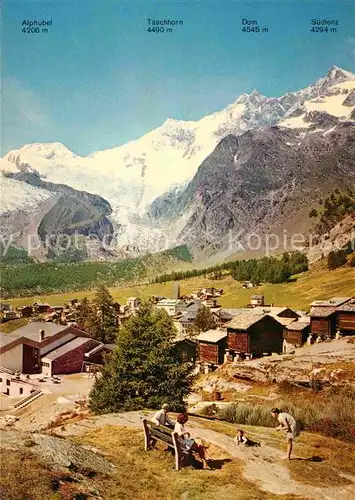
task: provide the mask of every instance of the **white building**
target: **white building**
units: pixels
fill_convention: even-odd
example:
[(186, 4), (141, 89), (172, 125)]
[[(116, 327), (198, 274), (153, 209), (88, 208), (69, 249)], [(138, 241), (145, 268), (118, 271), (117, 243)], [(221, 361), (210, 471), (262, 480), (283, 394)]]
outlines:
[(127, 306), (128, 306), (130, 310), (134, 310), (138, 309), (141, 302), (139, 298), (135, 297), (131, 297), (127, 299)]
[(169, 316), (174, 316), (180, 312), (184, 307), (185, 305), (183, 301), (176, 299), (163, 299), (158, 302), (156, 306), (158, 309), (162, 309), (166, 311)]
[(29, 381), (23, 379), (16, 376), (14, 372), (3, 367), (0, 367), (0, 393), (5, 394), (11, 397), (25, 397), (31, 395), (37, 388), (34, 384)]

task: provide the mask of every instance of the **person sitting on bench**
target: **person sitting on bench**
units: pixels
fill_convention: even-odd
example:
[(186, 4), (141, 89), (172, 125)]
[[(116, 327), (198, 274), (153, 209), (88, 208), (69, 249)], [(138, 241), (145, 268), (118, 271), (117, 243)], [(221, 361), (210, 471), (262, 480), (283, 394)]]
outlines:
[(165, 403), (164, 403), (159, 411), (155, 413), (154, 417), (153, 418), (153, 422), (157, 425), (163, 425), (172, 429), (174, 428), (175, 423), (168, 417), (169, 405)]
[(195, 440), (191, 438), (190, 432), (187, 432), (184, 425), (188, 420), (187, 414), (179, 414), (177, 418), (177, 422), (175, 425), (174, 431), (178, 434), (180, 440), (181, 448), (186, 452), (197, 453), (201, 460), (203, 464), (203, 469), (210, 469), (206, 459), (207, 453), (205, 444), (197, 444)]

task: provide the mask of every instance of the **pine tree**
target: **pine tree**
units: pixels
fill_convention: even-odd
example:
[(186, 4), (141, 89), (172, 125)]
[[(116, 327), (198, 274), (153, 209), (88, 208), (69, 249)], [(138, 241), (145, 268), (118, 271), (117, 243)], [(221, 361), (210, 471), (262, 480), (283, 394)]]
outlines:
[(75, 317), (76, 323), (78, 324), (79, 328), (81, 328), (86, 331), (90, 332), (92, 321), (92, 305), (90, 301), (89, 301), (86, 296), (82, 301), (79, 307), (76, 312)]
[(118, 331), (117, 320), (117, 314), (114, 308), (114, 301), (109, 291), (105, 285), (101, 285), (97, 288), (93, 303), (93, 310), (91, 315), (89, 324), (90, 332), (95, 339), (105, 343), (110, 343), (114, 341)]
[(213, 316), (211, 312), (207, 307), (203, 305), (198, 309), (194, 323), (195, 328), (198, 333), (200, 332), (204, 332), (208, 330), (216, 328), (216, 325)]
[(181, 411), (185, 408), (184, 400), (189, 393), (193, 382), (192, 366), (182, 363), (181, 355), (173, 342), (175, 335), (174, 326), (171, 319), (166, 312), (155, 308), (149, 302), (143, 302), (136, 314), (125, 323), (116, 339), (116, 346), (107, 364), (103, 366), (102, 372), (95, 382), (90, 394), (90, 408), (96, 413), (136, 410), (144, 408), (157, 408), (167, 401), (172, 410)]
[(336, 269), (337, 265), (337, 261), (336, 256), (334, 251), (332, 251), (328, 254), (327, 261), (327, 268), (331, 270)]

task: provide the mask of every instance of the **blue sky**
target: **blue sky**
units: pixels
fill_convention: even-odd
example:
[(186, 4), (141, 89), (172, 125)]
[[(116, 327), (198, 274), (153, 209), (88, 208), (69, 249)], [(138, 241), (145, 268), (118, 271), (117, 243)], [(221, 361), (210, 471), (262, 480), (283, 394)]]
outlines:
[[(256, 90), (273, 97), (307, 85), (324, 75), (333, 64), (355, 72), (355, 2), (338, 0), (318, 1), (227, 1), (179, 2), (167, 1), (16, 1), (4, 0), (2, 8), (2, 154), (31, 142), (61, 142), (76, 153), (83, 155), (127, 142), (159, 126), (168, 118), (196, 120), (233, 102), (241, 93)], [(172, 33), (147, 33), (147, 18), (182, 20), (184, 25), (174, 28)], [(53, 20), (48, 33), (26, 34), (21, 32), (23, 19)], [(338, 20), (337, 33), (310, 33), (312, 18)], [(242, 33), (241, 18), (257, 20), (260, 27), (268, 28), (268, 33)]]

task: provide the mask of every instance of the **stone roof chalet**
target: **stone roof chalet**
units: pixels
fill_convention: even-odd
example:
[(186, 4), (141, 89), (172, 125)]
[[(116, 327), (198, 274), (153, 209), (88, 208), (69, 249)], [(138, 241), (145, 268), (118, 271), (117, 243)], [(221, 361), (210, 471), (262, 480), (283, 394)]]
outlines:
[(333, 297), (327, 300), (318, 300), (311, 303), (312, 308), (313, 307), (338, 307), (352, 300), (352, 297)]
[(355, 314), (355, 297), (348, 302), (338, 307), (337, 307), (336, 311), (343, 312), (354, 312)]
[(227, 332), (224, 330), (217, 329), (214, 329), (203, 332), (197, 337), (198, 342), (199, 341), (215, 343), (227, 337)]
[(295, 321), (290, 324), (285, 326), (285, 327), (287, 330), (298, 331), (302, 331), (308, 327), (309, 329), (310, 325), (309, 322), (301, 321)]
[(346, 309), (339, 309), (342, 307), (352, 306), (353, 300), (351, 297), (333, 297), (327, 300), (321, 300), (315, 301), (311, 303), (310, 316), (313, 317), (319, 317), (326, 318), (337, 311), (342, 310), (344, 311)]
[(335, 313), (336, 309), (336, 307), (323, 306), (320, 306), (316, 307), (311, 307), (310, 314), (311, 317), (317, 317), (326, 318)]
[(272, 317), (268, 315), (268, 314), (246, 310), (245, 312), (241, 312), (234, 316), (232, 320), (227, 323), (225, 327), (238, 330), (247, 330), (253, 325), (258, 322), (262, 319), (266, 317)]

